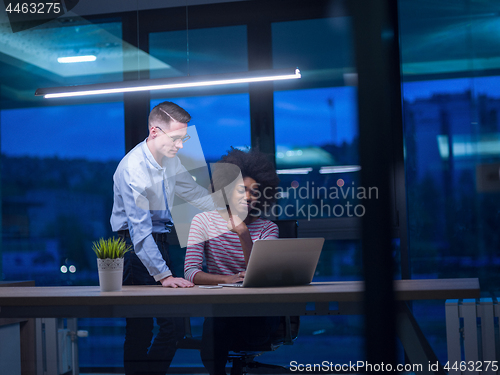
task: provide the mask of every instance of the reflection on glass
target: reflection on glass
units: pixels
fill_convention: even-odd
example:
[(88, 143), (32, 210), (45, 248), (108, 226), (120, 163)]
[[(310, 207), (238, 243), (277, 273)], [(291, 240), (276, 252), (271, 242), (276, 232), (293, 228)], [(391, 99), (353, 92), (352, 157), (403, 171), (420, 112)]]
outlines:
[(228, 27), (211, 28), (175, 31), (151, 33), (149, 44), (150, 58), (162, 62), (165, 66), (150, 67), (151, 78), (159, 78), (192, 75), (202, 75), (248, 71), (248, 66), (246, 26), (232, 26)]
[[(410, 221), (410, 244), (412, 251), (412, 268), (414, 277), (453, 277), (459, 276), (476, 277), (479, 271), (483, 276), (482, 287), (493, 286), (496, 279), (489, 266), (500, 262), (493, 251), (498, 245), (495, 234), (500, 223), (496, 215), (500, 207), (497, 201), (500, 191), (495, 189), (495, 180), (499, 181), (499, 176), (487, 176), (500, 161), (500, 124), (498, 115), (500, 111), (500, 91), (495, 83), (500, 81), (500, 77), (488, 77), (488, 86), (484, 78), (413, 82), (404, 84), (404, 102), (407, 187)], [(481, 265), (481, 272), (477, 267)]]
[(358, 137), (356, 88), (352, 87), (337, 87), (275, 92), (275, 118), (276, 162), (281, 181), (282, 195), (274, 212), (278, 218), (305, 218), (310, 219), (324, 217), (361, 217), (364, 213), (364, 206), (357, 207), (362, 199), (368, 199), (370, 192), (359, 185)]
[(406, 79), (431, 74), (457, 73), (463, 76), (480, 76), (500, 67), (500, 45), (495, 41), (495, 37), (500, 31), (498, 5), (497, 1), (470, 2), (462, 1), (452, 3), (438, 2), (429, 2), (425, 4), (418, 4), (410, 0), (399, 0), (402, 65), (402, 71)]
[[(500, 152), (497, 146), (500, 132), (499, 112), (500, 108), (500, 79), (496, 72), (500, 65), (498, 44), (493, 41), (499, 27), (498, 5), (496, 1), (448, 3), (430, 2), (425, 5), (406, 0), (399, 0), (400, 34), (403, 80), (403, 103), (406, 183), (411, 269), (414, 278), (479, 277), (483, 292), (498, 290), (499, 281), (497, 269), (500, 262), (497, 250), (500, 244), (498, 236), (500, 201), (500, 182), (495, 175), (500, 167)], [(425, 335), (442, 363), (447, 361), (446, 335), (443, 330), (445, 305), (441, 302), (422, 301), (414, 304), (413, 311)]]
[[(17, 33), (12, 33), (7, 23), (0, 25), (0, 51), (4, 57), (0, 63), (0, 67), (3, 72), (10, 72), (2, 77), (2, 83), (5, 87), (3, 95), (18, 102), (24, 100), (31, 102), (35, 89), (41, 87), (54, 87), (78, 84), (84, 84), (122, 80), (124, 68), (123, 59), (124, 55), (123, 48), (127, 45), (121, 39), (122, 27), (120, 22), (113, 22), (93, 24), (79, 17), (71, 19), (55, 20), (39, 27), (30, 29)], [(60, 58), (76, 58), (83, 56), (94, 56), (93, 61), (66, 63), (58, 62)], [(137, 49), (127, 48), (125, 54), (133, 53), (137, 62)]]
[(296, 65), (303, 71), (305, 79), (309, 75), (312, 80), (315, 72), (321, 72), (323, 81), (330, 78), (342, 78), (343, 73), (354, 72), (354, 63), (352, 21), (350, 17), (334, 17), (327, 18), (297, 21), (273, 23), (272, 27), (273, 39), (273, 68), (286, 68)]
[(275, 92), (275, 134), (277, 146), (277, 159), (278, 167), (301, 165), (319, 165), (323, 166), (339, 164), (355, 164), (357, 160), (357, 151), (347, 154), (339, 149), (355, 143), (358, 135), (357, 122), (357, 106), (356, 89), (352, 87), (338, 87), (336, 88), (325, 88)]

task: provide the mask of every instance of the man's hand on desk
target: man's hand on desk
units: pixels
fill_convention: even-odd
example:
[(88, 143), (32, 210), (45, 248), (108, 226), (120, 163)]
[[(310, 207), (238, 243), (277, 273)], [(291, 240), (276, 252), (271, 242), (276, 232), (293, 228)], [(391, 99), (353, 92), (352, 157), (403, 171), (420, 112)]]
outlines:
[(189, 281), (182, 278), (176, 278), (172, 276), (169, 276), (165, 278), (160, 280), (161, 283), (163, 287), (170, 287), (175, 288), (179, 287), (183, 288), (188, 287), (192, 287), (195, 285)]

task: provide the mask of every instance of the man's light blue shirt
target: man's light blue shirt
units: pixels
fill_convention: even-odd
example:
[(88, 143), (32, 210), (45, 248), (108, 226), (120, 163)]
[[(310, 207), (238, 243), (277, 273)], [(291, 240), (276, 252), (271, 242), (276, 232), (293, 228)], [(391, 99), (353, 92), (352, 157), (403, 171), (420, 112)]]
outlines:
[(173, 222), (169, 207), (172, 207), (175, 194), (200, 209), (208, 211), (214, 209), (214, 203), (207, 190), (195, 183), (192, 177), (182, 165), (178, 157), (168, 158), (164, 157), (161, 165), (157, 163), (144, 140), (133, 149), (121, 160), (113, 177), (114, 185), (114, 203), (110, 221), (113, 231), (129, 230), (135, 253), (146, 267), (151, 275), (158, 281), (172, 274), (156, 245), (152, 233), (170, 233)]

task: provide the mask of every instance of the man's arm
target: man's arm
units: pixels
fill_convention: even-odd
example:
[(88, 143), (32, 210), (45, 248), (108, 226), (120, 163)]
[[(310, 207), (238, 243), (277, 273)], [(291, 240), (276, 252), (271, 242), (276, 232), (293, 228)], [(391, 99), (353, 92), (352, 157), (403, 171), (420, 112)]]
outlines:
[(172, 277), (172, 272), (168, 267), (160, 252), (152, 235), (153, 229), (152, 221), (150, 211), (148, 210), (149, 204), (145, 193), (146, 189), (144, 183), (148, 177), (131, 175), (130, 167), (122, 170), (121, 176), (119, 176), (120, 182), (120, 191), (123, 201), (131, 238), (134, 245), (134, 251), (154, 279), (161, 282), (163, 286), (169, 286), (174, 287), (181, 286), (192, 286), (192, 283), (185, 283), (185, 280)]
[(175, 193), (184, 200), (203, 211), (212, 211), (216, 209), (216, 206), (209, 191), (196, 183), (191, 175), (179, 161), (176, 171), (176, 178)]
[[(136, 254), (142, 262), (146, 267), (151, 276), (153, 276), (155, 280), (161, 282), (162, 286), (167, 287), (171, 287), (175, 288), (180, 287), (192, 287), (194, 284), (182, 278), (173, 277), (171, 271), (166, 264), (151, 234), (149, 234), (145, 239), (136, 245), (134, 247)], [(149, 258), (149, 254), (156, 254), (156, 252), (160, 254), (161, 260), (157, 261), (158, 265), (161, 262), (165, 265), (166, 271), (157, 274), (153, 274), (151, 270), (160, 269), (153, 264), (149, 267), (146, 265), (151, 263), (151, 258)]]

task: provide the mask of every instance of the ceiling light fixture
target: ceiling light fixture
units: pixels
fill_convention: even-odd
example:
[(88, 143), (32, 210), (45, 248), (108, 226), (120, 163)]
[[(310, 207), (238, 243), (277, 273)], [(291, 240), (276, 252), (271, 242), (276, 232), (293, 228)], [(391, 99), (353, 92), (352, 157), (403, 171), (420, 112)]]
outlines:
[(92, 55), (87, 55), (83, 56), (76, 56), (64, 57), (60, 57), (56, 60), (60, 63), (70, 63), (87, 62), (91, 62), (96, 60), (96, 56)]
[(298, 68), (291, 69), (263, 70), (238, 73), (230, 73), (202, 76), (175, 77), (169, 78), (114, 82), (115, 83), (105, 83), (86, 85), (58, 87), (54, 88), (40, 88), (36, 90), (35, 96), (44, 96), (44, 98), (56, 98), (80, 96), (120, 93), (181, 88), (247, 83), (260, 82), (301, 78), (301, 74)]

